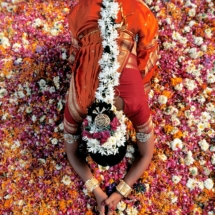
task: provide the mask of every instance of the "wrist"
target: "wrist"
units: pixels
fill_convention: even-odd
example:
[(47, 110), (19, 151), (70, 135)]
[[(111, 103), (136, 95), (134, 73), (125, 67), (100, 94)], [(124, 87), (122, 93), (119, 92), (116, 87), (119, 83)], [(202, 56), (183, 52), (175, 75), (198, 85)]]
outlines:
[(100, 187), (99, 185), (98, 187), (96, 187), (93, 191), (93, 193), (95, 196), (101, 193), (102, 192), (103, 192), (101, 188)]
[(85, 182), (86, 189), (87, 187), (88, 192), (93, 193), (96, 188), (99, 187), (99, 181), (94, 177), (93, 177), (89, 179)]
[(120, 199), (124, 198), (124, 197), (117, 189), (115, 192), (118, 198), (120, 198)]
[(126, 197), (131, 193), (132, 189), (124, 180), (121, 180), (120, 182), (116, 187), (117, 192), (123, 196), (124, 197)]

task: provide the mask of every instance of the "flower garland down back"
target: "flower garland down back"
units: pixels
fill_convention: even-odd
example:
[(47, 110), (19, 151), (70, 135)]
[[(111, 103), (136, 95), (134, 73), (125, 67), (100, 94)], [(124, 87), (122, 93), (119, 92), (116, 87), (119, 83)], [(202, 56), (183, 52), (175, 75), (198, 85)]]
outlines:
[(96, 99), (92, 106), (88, 109), (88, 115), (83, 123), (83, 131), (82, 136), (83, 140), (87, 142), (87, 147), (89, 152), (95, 153), (99, 153), (103, 155), (107, 155), (114, 154), (118, 153), (118, 147), (124, 146), (126, 139), (125, 140), (126, 131), (125, 120), (125, 116), (122, 111), (117, 111), (114, 105), (114, 87), (119, 85), (119, 79), (120, 75), (117, 71), (120, 65), (117, 60), (119, 53), (119, 49), (117, 43), (118, 33), (117, 29), (120, 25), (115, 23), (119, 9), (119, 3), (112, 0), (105, 0), (102, 2), (101, 13), (101, 19), (98, 20), (98, 24), (100, 29), (102, 38), (103, 53), (99, 63), (101, 70), (98, 77), (99, 79), (99, 85), (95, 94)]

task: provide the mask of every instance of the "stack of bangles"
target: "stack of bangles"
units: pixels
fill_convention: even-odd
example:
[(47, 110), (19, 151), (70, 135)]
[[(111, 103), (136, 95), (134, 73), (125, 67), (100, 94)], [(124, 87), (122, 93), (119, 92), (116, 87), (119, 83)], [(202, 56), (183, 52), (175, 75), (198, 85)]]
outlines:
[[(120, 183), (116, 186), (116, 190), (124, 197), (126, 197), (131, 193), (132, 189), (124, 180), (120, 180)], [(94, 189), (98, 187), (99, 186), (99, 182), (98, 181), (95, 177), (91, 177), (93, 178), (87, 180), (85, 183), (85, 185), (88, 191), (92, 193)]]

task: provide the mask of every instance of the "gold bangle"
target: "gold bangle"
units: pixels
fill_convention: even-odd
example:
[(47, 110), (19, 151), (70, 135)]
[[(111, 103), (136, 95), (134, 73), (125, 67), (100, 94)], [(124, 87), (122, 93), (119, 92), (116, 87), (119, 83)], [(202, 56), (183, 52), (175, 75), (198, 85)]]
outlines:
[(85, 185), (87, 189), (89, 192), (93, 192), (93, 190), (99, 186), (99, 184), (98, 180), (94, 177), (92, 177), (92, 178), (87, 180), (85, 183)]
[(116, 186), (117, 191), (123, 196), (126, 197), (131, 193), (132, 189), (124, 180), (119, 181), (121, 182)]

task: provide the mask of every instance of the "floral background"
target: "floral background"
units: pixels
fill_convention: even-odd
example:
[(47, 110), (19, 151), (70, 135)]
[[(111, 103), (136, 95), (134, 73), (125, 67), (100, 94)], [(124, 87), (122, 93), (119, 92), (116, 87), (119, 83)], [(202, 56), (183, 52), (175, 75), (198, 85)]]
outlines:
[[(95, 200), (86, 190), (81, 180), (73, 170), (67, 159), (62, 138), (63, 124), (62, 124), (65, 93), (69, 87), (70, 73), (68, 62), (68, 52), (70, 41), (66, 17), (73, 2), (66, 0), (50, 0), (46, 1), (36, 0), (0, 0), (0, 129), (0, 214), (7, 215), (13, 214), (46, 215), (96, 214), (95, 209)], [(160, 58), (159, 67), (152, 81), (152, 89), (149, 95), (149, 100), (155, 125), (156, 143), (153, 159), (148, 169), (134, 186), (134, 190), (130, 196), (118, 205), (117, 214), (123, 214), (134, 215), (139, 214), (172, 215), (203, 214), (214, 215), (215, 190), (214, 186), (215, 176), (214, 170), (215, 160), (215, 9), (213, 0), (145, 0), (159, 21), (160, 31)], [(95, 164), (88, 156), (87, 161), (104, 189), (109, 193), (113, 190), (120, 178), (124, 176), (127, 168), (132, 162), (135, 143), (129, 146), (126, 158), (116, 166), (109, 168), (104, 168)], [(135, 142), (135, 133), (128, 122), (128, 131)]]

